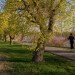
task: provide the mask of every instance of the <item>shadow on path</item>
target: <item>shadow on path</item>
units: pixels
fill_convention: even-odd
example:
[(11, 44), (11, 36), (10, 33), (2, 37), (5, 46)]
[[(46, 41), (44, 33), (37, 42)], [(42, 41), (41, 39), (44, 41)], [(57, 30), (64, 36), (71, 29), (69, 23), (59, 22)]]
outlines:
[(44, 51), (46, 52), (50, 53), (49, 52), (57, 56), (65, 58), (70, 60), (75, 61), (75, 50), (65, 50), (67, 49), (63, 50), (63, 48), (58, 48), (60, 49), (54, 48), (52, 51), (50, 47), (49, 47)]

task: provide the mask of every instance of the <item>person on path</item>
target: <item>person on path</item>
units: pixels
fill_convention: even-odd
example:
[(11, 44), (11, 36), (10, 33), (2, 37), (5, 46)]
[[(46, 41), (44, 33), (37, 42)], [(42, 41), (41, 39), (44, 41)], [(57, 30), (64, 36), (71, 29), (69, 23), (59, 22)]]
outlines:
[(73, 49), (74, 49), (74, 45), (73, 47), (74, 43), (74, 37), (72, 33), (71, 32), (68, 38), (68, 39), (70, 42), (70, 48)]

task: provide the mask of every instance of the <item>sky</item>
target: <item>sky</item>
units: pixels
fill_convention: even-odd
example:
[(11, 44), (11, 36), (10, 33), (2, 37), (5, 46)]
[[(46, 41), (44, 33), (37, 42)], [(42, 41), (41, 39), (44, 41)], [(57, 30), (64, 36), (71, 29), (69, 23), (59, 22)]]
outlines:
[(5, 0), (0, 0), (0, 12), (3, 11), (4, 5), (5, 4)]

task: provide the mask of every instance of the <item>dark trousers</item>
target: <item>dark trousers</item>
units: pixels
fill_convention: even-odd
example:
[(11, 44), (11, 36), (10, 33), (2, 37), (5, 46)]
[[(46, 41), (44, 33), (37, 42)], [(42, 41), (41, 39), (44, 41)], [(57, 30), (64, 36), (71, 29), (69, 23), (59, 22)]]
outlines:
[(75, 48), (73, 47), (73, 43), (70, 43), (70, 44), (71, 49)]

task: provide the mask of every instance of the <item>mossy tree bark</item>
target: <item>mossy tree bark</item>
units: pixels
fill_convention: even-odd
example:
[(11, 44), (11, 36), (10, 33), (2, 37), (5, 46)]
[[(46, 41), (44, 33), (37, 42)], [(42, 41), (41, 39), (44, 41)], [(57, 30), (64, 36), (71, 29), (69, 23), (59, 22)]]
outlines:
[(45, 38), (43, 36), (39, 38), (37, 44), (36, 48), (33, 54), (33, 61), (36, 62), (42, 62), (43, 60), (43, 56), (45, 48)]

